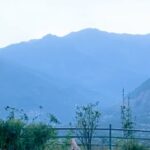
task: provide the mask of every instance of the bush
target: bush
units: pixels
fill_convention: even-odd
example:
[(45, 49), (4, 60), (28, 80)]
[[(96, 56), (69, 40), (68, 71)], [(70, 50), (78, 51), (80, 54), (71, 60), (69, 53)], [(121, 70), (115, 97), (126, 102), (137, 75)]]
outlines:
[(54, 129), (45, 124), (41, 123), (35, 123), (27, 125), (24, 129), (23, 136), (22, 135), (23, 139), (23, 144), (25, 148), (25, 149), (29, 150), (40, 149), (44, 149), (45, 145), (50, 138), (55, 136), (56, 133), (55, 133)]
[(21, 140), (20, 140), (22, 132), (24, 125), (24, 124), (21, 120), (17, 119), (9, 119), (6, 121), (0, 121), (0, 148), (3, 149), (20, 150), (21, 148)]
[(144, 145), (141, 144), (134, 140), (126, 140), (122, 141), (119, 141), (117, 144), (117, 150), (147, 150)]
[(3, 119), (0, 119), (0, 150), (44, 150), (47, 143), (51, 141), (52, 138), (56, 136), (57, 133), (56, 132), (53, 127), (53, 125), (58, 123), (58, 122), (57, 118), (53, 115), (50, 115), (49, 118), (49, 124), (35, 121), (29, 122), (28, 117), (23, 111), (24, 110), (19, 110), (15, 108), (12, 108), (8, 106), (4, 109), (9, 112), (7, 118)]

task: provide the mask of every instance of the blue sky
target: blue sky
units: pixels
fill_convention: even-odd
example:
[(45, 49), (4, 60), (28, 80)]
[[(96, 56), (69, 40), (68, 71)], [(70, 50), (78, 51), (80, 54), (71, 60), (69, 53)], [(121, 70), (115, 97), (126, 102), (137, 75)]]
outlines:
[(0, 0), (0, 47), (4, 46), (21, 41), (24, 41), (35, 38), (40, 38), (46, 34), (50, 33), (62, 36), (72, 31), (77, 31), (81, 29), (90, 27), (111, 32), (121, 33), (144, 34), (150, 33), (150, 0)]

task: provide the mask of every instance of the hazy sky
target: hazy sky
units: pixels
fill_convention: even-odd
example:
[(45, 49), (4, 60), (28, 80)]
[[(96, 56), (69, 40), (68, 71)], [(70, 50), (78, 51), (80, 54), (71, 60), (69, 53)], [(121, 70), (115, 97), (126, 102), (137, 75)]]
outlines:
[(89, 27), (98, 28), (98, 29), (112, 32), (123, 33), (143, 34), (150, 33), (150, 0), (0, 0), (0, 48), (11, 43), (27, 40), (35, 38), (39, 38), (46, 34), (50, 33), (62, 36), (72, 31), (76, 31), (85, 28)]

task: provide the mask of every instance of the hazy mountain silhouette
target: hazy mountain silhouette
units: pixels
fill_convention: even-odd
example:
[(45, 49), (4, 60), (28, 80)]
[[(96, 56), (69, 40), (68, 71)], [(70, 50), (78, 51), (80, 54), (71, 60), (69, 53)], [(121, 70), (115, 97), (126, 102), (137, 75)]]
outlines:
[(100, 101), (101, 108), (110, 107), (116, 103), (121, 104), (121, 94), (122, 88), (127, 89), (127, 92), (132, 90), (145, 80), (149, 78), (150, 74), (149, 65), (150, 67), (150, 35), (140, 35), (118, 34), (105, 32), (94, 29), (86, 29), (78, 32), (73, 32), (63, 37), (59, 37), (52, 35), (48, 35), (38, 40), (32, 40), (28, 42), (24, 42), (17, 44), (11, 45), (5, 48), (0, 49), (0, 72), (1, 70), (0, 79), (0, 97), (2, 105), (9, 105), (7, 104), (17, 105), (21, 107), (29, 107), (33, 108), (33, 106), (43, 105), (48, 110), (57, 114), (61, 117), (65, 117), (68, 112), (74, 112), (73, 108), (77, 104), (84, 104), (88, 102), (93, 102)]
[(139, 86), (129, 94), (129, 96), (133, 110), (133, 113), (136, 118), (136, 122), (141, 123), (139, 124), (143, 126), (144, 127), (148, 127), (150, 128), (149, 122), (150, 120), (150, 110), (149, 112), (150, 104), (150, 79), (148, 79)]

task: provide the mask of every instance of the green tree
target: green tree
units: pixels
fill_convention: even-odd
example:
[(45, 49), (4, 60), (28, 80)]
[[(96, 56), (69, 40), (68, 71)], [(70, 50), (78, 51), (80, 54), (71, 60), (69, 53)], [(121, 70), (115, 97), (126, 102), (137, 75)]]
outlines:
[(133, 132), (132, 131), (134, 127), (134, 123), (132, 119), (132, 117), (131, 108), (129, 104), (127, 105), (121, 106), (121, 115), (122, 123), (122, 127), (124, 130), (124, 137), (129, 138), (133, 137)]
[(123, 88), (123, 103), (121, 107), (121, 119), (122, 127), (124, 131), (123, 130), (124, 136), (124, 137), (128, 138), (132, 138), (133, 137), (133, 133), (132, 131), (134, 128), (134, 124), (132, 116), (132, 112), (130, 104), (130, 100), (128, 96), (128, 100), (126, 105), (125, 101), (124, 90)]
[(92, 139), (94, 134), (95, 134), (95, 130), (99, 125), (100, 118), (101, 114), (97, 106), (98, 106), (98, 103), (94, 104), (91, 104), (91, 103), (85, 106), (80, 106), (76, 108), (76, 127), (80, 129), (78, 130), (77, 134), (80, 138), (80, 140), (84, 148), (84, 149), (89, 150), (91, 150)]
[(4, 109), (8, 112), (8, 116), (4, 119), (1, 119), (0, 122), (0, 150), (44, 150), (45, 148), (46, 143), (50, 141), (51, 139), (55, 137), (57, 133), (56, 132), (53, 127), (53, 126), (59, 122), (55, 116), (51, 114), (49, 116), (49, 122), (48, 124), (36, 121), (30, 122), (28, 116), (24, 112), (21, 108), (21, 110), (11, 107), (8, 106)]
[(122, 141), (119, 141), (116, 146), (116, 150), (148, 150), (148, 148), (147, 148), (142, 144), (138, 143), (138, 141), (132, 140), (127, 140), (126, 142)]
[(5, 121), (1, 121), (0, 124), (0, 130), (1, 134), (0, 138), (1, 140), (1, 146), (0, 144), (1, 149), (14, 150), (20, 150), (21, 148), (21, 140), (20, 140), (22, 133), (24, 125), (24, 122), (18, 119), (17, 119), (13, 118), (15, 119), (10, 119)]
[(43, 150), (47, 141), (51, 139), (50, 138), (55, 136), (56, 134), (55, 130), (51, 127), (50, 126), (43, 123), (32, 123), (28, 125), (24, 128), (23, 137), (22, 135), (23, 139), (23, 144), (26, 150)]

